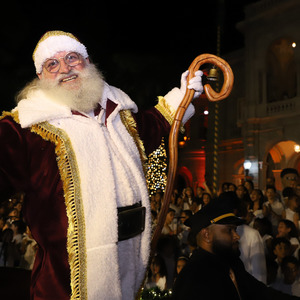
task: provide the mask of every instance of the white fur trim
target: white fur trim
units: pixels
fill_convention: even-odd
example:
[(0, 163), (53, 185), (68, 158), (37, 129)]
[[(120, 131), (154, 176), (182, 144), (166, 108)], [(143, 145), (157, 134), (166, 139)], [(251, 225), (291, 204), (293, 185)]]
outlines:
[(56, 36), (51, 36), (44, 40), (45, 41), (40, 42), (35, 52), (33, 57), (36, 70), (38, 74), (42, 72), (42, 67), (45, 61), (54, 56), (58, 52), (62, 51), (77, 52), (85, 58), (89, 57), (88, 56), (87, 50), (84, 45), (75, 39), (65, 35), (58, 35)]
[[(174, 88), (164, 96), (164, 98), (171, 107), (176, 111), (178, 107), (183, 99), (184, 95), (180, 89), (178, 88)], [(183, 117), (182, 123), (184, 124), (194, 115), (195, 111), (194, 105), (190, 104), (187, 109)]]
[(42, 122), (49, 121), (60, 118), (71, 117), (72, 115), (71, 110), (67, 106), (63, 106), (54, 101), (41, 90), (36, 90), (29, 95), (28, 99), (24, 99), (19, 102), (16, 108), (19, 112), (19, 116), (20, 124), (22, 128), (26, 128), (31, 126)]
[[(39, 91), (32, 94), (29, 99), (20, 101), (17, 108), (21, 125), (24, 128), (43, 121), (48, 121), (53, 125), (62, 129), (67, 133), (72, 145), (76, 158), (79, 171), (83, 205), (86, 224), (87, 274), (88, 300), (102, 299), (123, 300), (133, 299), (143, 279), (147, 265), (150, 247), (151, 223), (151, 217), (148, 193), (139, 153), (131, 136), (127, 131), (121, 120), (119, 112), (125, 109), (137, 110), (136, 106), (127, 95), (120, 90), (105, 84), (101, 104), (104, 105), (108, 98), (117, 104), (116, 108), (107, 119), (107, 127), (101, 127), (95, 118), (72, 115), (68, 109), (54, 102)], [(117, 220), (117, 206), (131, 205), (139, 201), (146, 207), (146, 229), (140, 236), (118, 243)]]
[(121, 90), (115, 87), (108, 85), (105, 81), (104, 83), (104, 87), (101, 102), (101, 106), (105, 107), (104, 103), (106, 103), (107, 99), (109, 99), (115, 103), (119, 103), (120, 107), (120, 110), (130, 110), (134, 113), (138, 113), (138, 108), (136, 104), (132, 101), (128, 95)]
[(88, 250), (87, 257), (88, 271), (87, 269), (88, 287), (88, 300), (109, 299), (114, 300), (118, 300), (122, 299), (118, 266), (117, 261), (118, 261), (117, 250), (117, 244), (111, 244), (100, 247), (96, 249)]

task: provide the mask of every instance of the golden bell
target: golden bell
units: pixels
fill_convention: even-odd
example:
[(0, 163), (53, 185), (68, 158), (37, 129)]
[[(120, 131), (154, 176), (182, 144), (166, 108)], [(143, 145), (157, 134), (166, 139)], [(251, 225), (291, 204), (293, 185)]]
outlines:
[(209, 71), (209, 73), (207, 77), (208, 80), (213, 81), (218, 81), (218, 71), (214, 65)]

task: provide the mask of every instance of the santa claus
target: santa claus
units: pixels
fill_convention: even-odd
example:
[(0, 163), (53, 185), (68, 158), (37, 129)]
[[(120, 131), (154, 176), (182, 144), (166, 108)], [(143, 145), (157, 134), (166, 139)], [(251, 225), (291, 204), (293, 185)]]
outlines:
[[(86, 47), (72, 34), (60, 31), (49, 31), (41, 38), (34, 51), (33, 58), (38, 77), (28, 84), (18, 95), (18, 104), (10, 113), (3, 113), (0, 123), (0, 191), (23, 191), (26, 195), (24, 202), (24, 216), (38, 245), (37, 255), (32, 273), (31, 292), (31, 299), (37, 300), (98, 299), (134, 299), (143, 279), (148, 262), (151, 225), (149, 200), (143, 167), (147, 155), (159, 145), (162, 136), (168, 133), (177, 107), (185, 94), (187, 71), (182, 75), (181, 88), (175, 88), (164, 97), (160, 97), (157, 106), (141, 113), (134, 102), (122, 91), (107, 84), (98, 69), (90, 62)], [(202, 71), (198, 71), (193, 79), (189, 81), (188, 88), (196, 91), (195, 98), (203, 91), (201, 80)], [(191, 105), (185, 114), (184, 122), (193, 115), (194, 110)]]

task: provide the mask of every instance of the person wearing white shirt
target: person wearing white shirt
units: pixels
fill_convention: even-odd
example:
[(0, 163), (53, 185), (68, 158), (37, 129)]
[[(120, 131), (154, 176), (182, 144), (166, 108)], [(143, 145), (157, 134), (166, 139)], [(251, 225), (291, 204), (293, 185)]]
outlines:
[(246, 271), (260, 281), (266, 284), (266, 278), (267, 273), (266, 268), (266, 264), (264, 246), (262, 239), (258, 231), (249, 226), (245, 224), (237, 227), (237, 232), (240, 237), (240, 259), (243, 261)]
[(277, 235), (277, 227), (279, 222), (282, 217), (282, 214), (284, 210), (284, 206), (283, 205), (276, 197), (276, 191), (275, 187), (269, 186), (268, 185), (266, 192), (266, 196), (268, 201), (263, 204), (263, 215), (269, 219), (271, 221), (273, 229), (273, 234)]

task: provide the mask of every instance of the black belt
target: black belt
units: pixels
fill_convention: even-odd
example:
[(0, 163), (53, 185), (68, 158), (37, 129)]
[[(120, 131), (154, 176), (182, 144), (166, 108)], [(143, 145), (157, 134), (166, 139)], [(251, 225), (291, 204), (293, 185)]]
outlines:
[(129, 239), (134, 237), (140, 234), (144, 231), (145, 227), (145, 216), (146, 208), (141, 206), (141, 202), (140, 202), (131, 206), (121, 207), (118, 208), (118, 241), (121, 241)]

